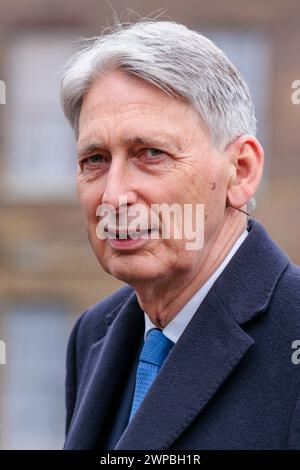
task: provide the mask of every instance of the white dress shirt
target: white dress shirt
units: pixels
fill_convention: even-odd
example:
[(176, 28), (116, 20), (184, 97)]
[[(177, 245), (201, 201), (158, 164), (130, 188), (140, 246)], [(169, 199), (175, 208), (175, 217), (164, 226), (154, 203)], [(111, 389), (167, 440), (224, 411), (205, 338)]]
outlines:
[[(183, 307), (169, 323), (162, 330), (165, 336), (169, 338), (172, 342), (176, 343), (195, 313), (210, 289), (214, 283), (248, 235), (248, 231), (246, 228), (242, 235), (237, 240), (223, 261), (204, 284)], [(146, 340), (146, 336), (149, 330), (158, 327), (153, 324), (146, 312), (144, 312), (145, 324), (145, 332), (144, 337)]]

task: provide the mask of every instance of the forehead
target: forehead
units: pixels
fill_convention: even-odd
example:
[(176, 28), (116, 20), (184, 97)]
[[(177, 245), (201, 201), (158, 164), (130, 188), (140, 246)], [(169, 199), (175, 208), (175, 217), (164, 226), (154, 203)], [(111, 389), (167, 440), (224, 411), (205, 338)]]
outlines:
[(177, 104), (182, 103), (183, 107), (183, 100), (180, 101), (169, 95), (156, 86), (149, 83), (137, 77), (127, 75), (120, 71), (112, 71), (94, 80), (83, 100), (82, 109), (82, 113), (87, 110), (98, 105), (115, 108), (124, 105), (138, 103), (155, 107), (167, 104), (173, 108)]
[(115, 130), (123, 124), (130, 128), (131, 125), (144, 129), (159, 130), (160, 132), (174, 130), (177, 135), (182, 131), (184, 127), (192, 121), (199, 122), (199, 115), (191, 105), (164, 92), (157, 87), (137, 78), (126, 75), (119, 71), (113, 71), (102, 77), (95, 80), (84, 97), (80, 113), (79, 126), (80, 137), (83, 138), (88, 128), (90, 133), (93, 129), (100, 131), (101, 126), (113, 126)]

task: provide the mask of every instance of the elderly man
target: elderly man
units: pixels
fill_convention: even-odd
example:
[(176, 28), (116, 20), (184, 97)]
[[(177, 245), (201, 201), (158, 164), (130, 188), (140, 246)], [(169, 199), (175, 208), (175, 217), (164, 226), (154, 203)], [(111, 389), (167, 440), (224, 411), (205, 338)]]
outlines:
[[(126, 283), (124, 287), (87, 310), (76, 323), (68, 345), (66, 390), (67, 420), (65, 449), (300, 449), (300, 367), (293, 358), (295, 340), (300, 339), (300, 271), (271, 239), (261, 224), (247, 216), (263, 172), (263, 150), (255, 136), (256, 123), (253, 106), (246, 83), (239, 72), (213, 43), (202, 35), (174, 22), (142, 21), (134, 25), (117, 27), (76, 54), (65, 72), (60, 89), (64, 112), (75, 131), (78, 149), (77, 187), (90, 242), (97, 259), (105, 271)], [(186, 217), (185, 223), (203, 234), (203, 243), (188, 249), (186, 231), (179, 238), (173, 233), (180, 224), (177, 213), (170, 217), (174, 223), (169, 236), (163, 236), (163, 216), (156, 208), (161, 204), (184, 209), (202, 207), (197, 216)], [(124, 213), (133, 214), (136, 207), (145, 209), (143, 218), (134, 234), (124, 222)], [(114, 213), (104, 230), (98, 230), (103, 217), (103, 207)], [(147, 216), (156, 212), (158, 223), (151, 225)]]

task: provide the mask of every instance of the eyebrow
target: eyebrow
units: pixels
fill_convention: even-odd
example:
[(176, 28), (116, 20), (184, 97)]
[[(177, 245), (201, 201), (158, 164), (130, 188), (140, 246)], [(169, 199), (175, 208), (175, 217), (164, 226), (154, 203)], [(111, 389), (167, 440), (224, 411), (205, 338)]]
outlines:
[[(176, 150), (181, 150), (180, 146), (177, 143), (175, 139), (170, 136), (171, 142), (159, 138), (153, 137), (129, 136), (123, 136), (120, 140), (122, 144), (127, 145), (137, 145), (154, 146), (159, 148), (162, 147), (175, 147)], [(102, 142), (94, 142), (84, 146), (78, 150), (78, 159), (92, 152), (102, 150), (106, 147)]]

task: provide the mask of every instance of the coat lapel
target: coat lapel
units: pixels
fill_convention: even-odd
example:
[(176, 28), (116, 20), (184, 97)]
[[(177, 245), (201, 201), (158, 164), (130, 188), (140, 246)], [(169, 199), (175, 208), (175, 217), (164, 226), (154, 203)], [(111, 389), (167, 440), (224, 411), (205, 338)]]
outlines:
[(123, 306), (109, 313), (106, 318), (108, 328), (104, 337), (94, 344), (90, 350), (84, 377), (81, 381), (81, 387), (78, 392), (79, 397), (65, 445), (64, 449), (97, 449), (101, 433), (106, 431), (105, 426), (115, 405), (116, 390), (126, 380), (128, 371), (138, 352), (144, 329), (144, 316), (136, 301), (136, 296), (133, 292)]
[(248, 349), (253, 343), (252, 339), (237, 325), (232, 317), (224, 307), (217, 295), (211, 295), (203, 303), (178, 341), (171, 351), (153, 385), (117, 445), (115, 449), (168, 449), (171, 445), (202, 410), (228, 376), (239, 363)]
[(241, 362), (254, 341), (243, 329), (242, 325), (265, 311), (277, 282), (289, 262), (288, 258), (273, 242), (259, 223), (250, 220), (249, 228), (250, 232), (247, 238), (213, 286), (164, 363), (156, 379), (137, 412), (117, 444), (116, 449), (163, 449), (168, 449), (181, 434), (201, 412), (233, 371)]

